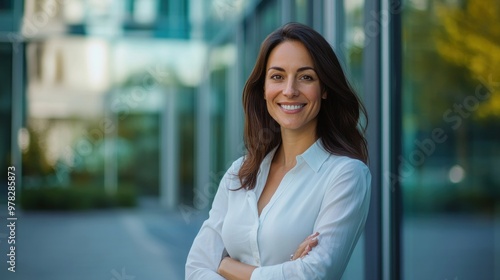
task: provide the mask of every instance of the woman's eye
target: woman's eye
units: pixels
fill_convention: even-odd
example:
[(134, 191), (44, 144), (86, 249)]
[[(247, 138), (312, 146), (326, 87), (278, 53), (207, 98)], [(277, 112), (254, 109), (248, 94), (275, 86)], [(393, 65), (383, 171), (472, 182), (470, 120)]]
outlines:
[(277, 80), (282, 79), (282, 76), (280, 75), (275, 74), (277, 75), (272, 75), (270, 78), (274, 80)]
[(314, 79), (312, 77), (308, 75), (305, 75), (301, 77), (302, 80), (306, 80), (311, 81)]

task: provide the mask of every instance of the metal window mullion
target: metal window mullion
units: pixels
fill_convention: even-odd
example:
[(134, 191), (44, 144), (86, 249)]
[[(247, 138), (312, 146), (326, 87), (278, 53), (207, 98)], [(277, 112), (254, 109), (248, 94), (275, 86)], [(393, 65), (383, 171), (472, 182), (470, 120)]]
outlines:
[[(25, 46), (27, 42), (23, 40), (22, 42), (12, 41), (12, 91), (11, 132), (11, 164), (16, 168), (16, 172), (19, 176), (16, 177), (16, 183), (17, 195), (20, 200), (22, 192), (21, 193), (22, 181), (22, 155), (18, 140), (18, 133), (25, 123), (24, 116), (25, 109), (24, 102), (26, 95), (24, 84), (25, 78)], [(21, 33), (21, 22), (24, 5), (24, 1), (15, 1), (13, 8), (13, 16), (15, 25), (12, 31), (20, 35)]]
[(397, 162), (397, 156), (400, 152), (401, 118), (400, 104), (401, 96), (401, 39), (400, 30), (401, 26), (400, 15), (401, 10), (393, 9), (401, 5), (400, 0), (381, 0), (381, 12), (386, 14), (380, 15), (381, 29), (381, 69), (382, 77), (381, 81), (382, 119), (381, 123), (382, 129), (382, 201), (382, 208), (383, 280), (399, 279), (401, 270), (400, 245), (400, 210), (401, 200), (399, 182), (393, 178), (399, 178)]
[[(13, 43), (12, 60), (12, 105), (11, 133), (11, 165), (15, 167), (15, 171), (19, 176), (16, 177), (16, 189), (19, 197), (21, 195), (22, 177), (22, 156), (18, 140), (18, 134), (23, 125), (23, 110), (24, 112), (23, 100), (25, 95), (23, 87), (24, 75), (24, 48), (25, 44), (24, 42), (20, 43)], [(14, 44), (18, 44), (15, 47)]]
[(169, 87), (164, 94), (164, 101), (165, 103), (163, 111), (161, 113), (161, 134), (160, 138), (162, 143), (165, 143), (165, 147), (160, 153), (160, 163), (161, 169), (160, 176), (161, 180), (160, 199), (162, 205), (168, 209), (175, 209), (179, 203), (179, 153), (180, 149), (179, 142), (179, 132), (178, 123), (179, 123), (177, 111), (178, 104), (177, 99), (178, 93), (175, 87)]
[[(242, 143), (242, 137), (243, 129), (241, 104), (242, 96), (242, 87), (241, 74), (243, 71), (243, 65), (235, 61), (229, 68), (230, 70), (228, 74), (226, 95), (228, 107), (227, 112), (228, 125), (229, 129), (224, 133), (226, 133), (229, 145), (229, 152), (228, 156), (225, 160), (230, 161), (235, 159), (243, 154), (241, 143)], [(238, 25), (235, 33), (234, 34), (234, 44), (236, 48), (236, 58), (242, 58), (243, 56), (242, 49), (244, 44), (243, 29), (241, 25)]]
[[(391, 0), (390, 5), (391, 24), (390, 27), (390, 52), (391, 56), (390, 65), (390, 90), (391, 112), (390, 110), (391, 126), (390, 135), (391, 143), (390, 172), (399, 178), (399, 173), (398, 158), (396, 155), (401, 155), (402, 115), (401, 103), (402, 97), (401, 84), (402, 86), (402, 53), (401, 16), (402, 8), (401, 10), (402, 0)], [(390, 182), (391, 194), (392, 199), (391, 204), (391, 240), (392, 244), (391, 253), (391, 261), (392, 265), (391, 270), (393, 279), (400, 279), (402, 276), (401, 238), (402, 196), (401, 194), (400, 181), (393, 182), (395, 183)], [(400, 9), (393, 9), (398, 6)]]
[(336, 18), (337, 14), (337, 7), (334, 0), (325, 0), (323, 12), (324, 12), (324, 36), (326, 39), (335, 50), (338, 50), (339, 43), (335, 35), (338, 30)]
[[(382, 245), (382, 280), (388, 280), (393, 279), (391, 274), (391, 253), (392, 249), (391, 234), (391, 225), (392, 221), (391, 216), (391, 189), (390, 182), (387, 175), (390, 175), (391, 139), (391, 121), (390, 117), (391, 113), (390, 88), (390, 29), (391, 19), (390, 21), (380, 25), (381, 43), (381, 114), (381, 146), (382, 178), (381, 182), (382, 190)], [(381, 12), (388, 11), (390, 0), (381, 0)]]
[(382, 198), (381, 181), (382, 175), (381, 127), (382, 120), (381, 97), (381, 85), (380, 30), (370, 30), (369, 28), (378, 28), (373, 23), (378, 21), (377, 15), (380, 10), (380, 1), (365, 1), (364, 14), (365, 41), (366, 43), (363, 50), (363, 78), (364, 102), (366, 107), (369, 120), (366, 135), (369, 146), (369, 167), (372, 175), (371, 202), (365, 229), (365, 279), (373, 279), (378, 280), (382, 279)]
[[(212, 138), (211, 133), (211, 119), (210, 108), (211, 104), (210, 91), (210, 71), (209, 60), (210, 50), (208, 50), (205, 65), (206, 68), (204, 72), (205, 76), (197, 90), (197, 104), (196, 109), (197, 116), (196, 121), (197, 125), (196, 142), (196, 154), (197, 160), (196, 165), (195, 192), (193, 200), (194, 200), (194, 206), (200, 210), (210, 207), (207, 202), (208, 198), (207, 195), (210, 181), (210, 155)], [(199, 201), (199, 205), (195, 204)]]
[(323, 13), (324, 2), (320, 0), (316, 1), (312, 1), (312, 27), (319, 32), (323, 34), (324, 34), (323, 19), (324, 17), (322, 13)]

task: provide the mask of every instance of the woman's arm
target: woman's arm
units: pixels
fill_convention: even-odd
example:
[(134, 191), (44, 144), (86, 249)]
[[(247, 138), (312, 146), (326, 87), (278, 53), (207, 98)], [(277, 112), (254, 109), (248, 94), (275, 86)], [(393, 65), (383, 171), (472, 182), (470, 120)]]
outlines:
[(226, 279), (229, 280), (250, 280), (253, 270), (257, 267), (242, 263), (229, 257), (225, 257), (221, 262), (217, 272)]
[(317, 236), (318, 238), (319, 234), (317, 231), (306, 238), (299, 246), (294, 254), (292, 255), (290, 260), (295, 260), (299, 258), (304, 258), (312, 249), (313, 248), (318, 245), (318, 241)]
[(186, 261), (185, 274), (185, 279), (190, 280), (208, 279), (219, 280), (225, 279), (216, 272), (222, 259), (225, 246), (221, 237), (222, 225), (227, 212), (228, 202), (228, 192), (229, 176), (234, 176), (233, 163), (233, 167), (226, 173), (222, 179), (216, 194), (209, 214), (209, 218), (202, 225), (199, 232), (194, 240)]
[[(250, 280), (252, 273), (257, 267), (245, 264), (233, 259), (229, 257), (225, 257), (221, 262), (218, 271), (219, 274), (228, 280)], [(316, 233), (310, 235), (300, 244), (295, 253), (291, 256), (291, 260), (305, 257), (318, 243), (317, 236), (320, 234), (316, 232)]]

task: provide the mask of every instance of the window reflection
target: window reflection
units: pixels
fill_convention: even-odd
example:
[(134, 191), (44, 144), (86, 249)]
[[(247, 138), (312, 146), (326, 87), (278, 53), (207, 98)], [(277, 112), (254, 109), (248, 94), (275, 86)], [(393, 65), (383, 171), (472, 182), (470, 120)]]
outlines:
[[(356, 93), (363, 98), (363, 70), (362, 72), (364, 42), (360, 39), (364, 34), (364, 22), (363, 17), (365, 8), (363, 0), (353, 1), (344, 0), (341, 4), (337, 4), (337, 8), (342, 8), (343, 15), (341, 16), (344, 20), (338, 35), (340, 35), (339, 49), (336, 50), (343, 64), (344, 70), (348, 78)], [(364, 252), (365, 234), (363, 233), (354, 250), (348, 265), (342, 279), (365, 279)]]
[(0, 12), (3, 11), (7, 11), (12, 10), (13, 6), (13, 1), (15, 0), (1, 0), (0, 3)]
[[(0, 85), (0, 134), (4, 136), (0, 138), (0, 167), (7, 171), (7, 167), (10, 165), (9, 156), (11, 148), (11, 139), (6, 135), (10, 135), (12, 119), (12, 99), (11, 95), (12, 89), (12, 74), (11, 70), (12, 64), (12, 57), (13, 53), (10, 44), (4, 43), (0, 43), (0, 62), (0, 74), (3, 78), (3, 81)], [(8, 191), (4, 190), (0, 195), (6, 195)]]
[(498, 57), (500, 41), (496, 26), (491, 26), (487, 23), (496, 21), (498, 4), (494, 1), (449, 2), (408, 1), (403, 17), (403, 68), (403, 154), (399, 159), (404, 201), (403, 245), (404, 279), (465, 279), (472, 278), (495, 279), (495, 261), (500, 255), (497, 245), (499, 241), (498, 233), (500, 177), (494, 165), (500, 157), (497, 134), (492, 131), (498, 131), (498, 90), (494, 85), (500, 75), (497, 69), (500, 64)]

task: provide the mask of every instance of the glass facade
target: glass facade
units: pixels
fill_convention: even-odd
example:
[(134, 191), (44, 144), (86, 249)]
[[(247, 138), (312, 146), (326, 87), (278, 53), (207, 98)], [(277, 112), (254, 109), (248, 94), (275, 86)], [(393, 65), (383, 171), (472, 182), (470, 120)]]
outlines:
[(500, 134), (498, 96), (500, 42), (498, 26), (488, 24), (498, 20), (499, 4), (495, 1), (406, 1), (402, 19), (404, 36), (402, 41), (403, 57), (402, 110), (402, 124), (400, 168), (400, 178), (403, 197), (402, 241), (403, 279), (498, 279), (500, 216), (500, 179), (497, 166), (500, 156)]
[(0, 134), (4, 136), (0, 138), (0, 155), (1, 169), (2, 167), (5, 171), (11, 162), (9, 159), (11, 151), (11, 138), (9, 136), (11, 131), (12, 115), (12, 98), (11, 94), (12, 90), (12, 71), (11, 73), (13, 59), (12, 54), (12, 48), (10, 44), (6, 43), (0, 43), (0, 61), (3, 61), (0, 65), (0, 72), (4, 78), (4, 82), (0, 83), (0, 127), (1, 131)]
[[(221, 177), (233, 161), (245, 153), (242, 141), (243, 119), (241, 100), (243, 86), (254, 65), (262, 40), (280, 25), (292, 21), (308, 24), (324, 35), (334, 48), (354, 89), (364, 101), (368, 111), (368, 138), (373, 179), (371, 211), (365, 232), (355, 248), (343, 279), (500, 279), (500, 177), (497, 171), (500, 163), (500, 71), (499, 3), (493, 0), (446, 1), (412, 0), (351, 1), (257, 0), (199, 0), (49, 1), (0, 1), (0, 118), (0, 140), (0, 160), (3, 170), (14, 163), (21, 171), (19, 189), (68, 188), (97, 188), (109, 193), (131, 188), (139, 197), (151, 197), (171, 212), (179, 213), (185, 223), (200, 223), (207, 213)], [(183, 252), (189, 250), (190, 240), (182, 240)], [(3, 202), (7, 192), (2, 189), (0, 196)]]
[(13, 6), (13, 0), (3, 0), (1, 1), (0, 2), (0, 11), (7, 11), (12, 10)]

